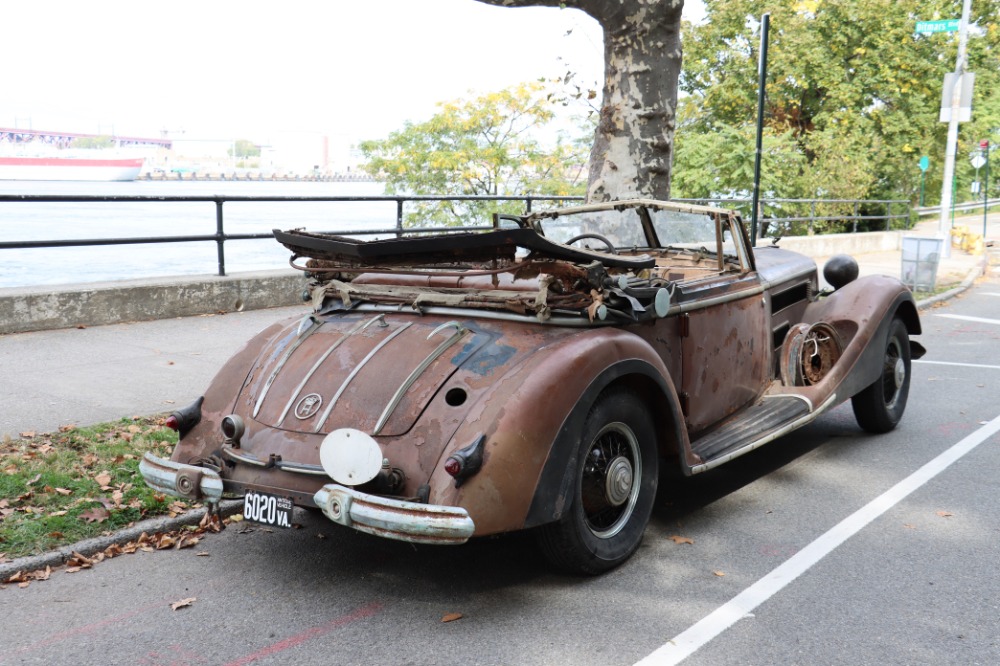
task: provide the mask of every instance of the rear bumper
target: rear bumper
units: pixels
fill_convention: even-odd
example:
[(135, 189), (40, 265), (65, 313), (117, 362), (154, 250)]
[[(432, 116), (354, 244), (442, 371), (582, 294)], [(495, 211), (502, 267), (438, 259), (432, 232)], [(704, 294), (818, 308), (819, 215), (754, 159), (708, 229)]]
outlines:
[(416, 543), (441, 544), (460, 544), (466, 542), (473, 534), (475, 527), (473, 521), (464, 508), (424, 504), (366, 494), (337, 484), (327, 484), (314, 495), (314, 500), (328, 518), (336, 523), (378, 536)]
[[(382, 537), (417, 543), (440, 544), (462, 544), (474, 534), (474, 522), (465, 510), (459, 507), (431, 505), (362, 493), (351, 488), (331, 483), (322, 487), (313, 497), (315, 503), (330, 520), (344, 526)], [(165, 460), (147, 453), (140, 464), (140, 471), (147, 484), (162, 493), (187, 499), (218, 503), (224, 493), (224, 482), (220, 475), (212, 469)]]

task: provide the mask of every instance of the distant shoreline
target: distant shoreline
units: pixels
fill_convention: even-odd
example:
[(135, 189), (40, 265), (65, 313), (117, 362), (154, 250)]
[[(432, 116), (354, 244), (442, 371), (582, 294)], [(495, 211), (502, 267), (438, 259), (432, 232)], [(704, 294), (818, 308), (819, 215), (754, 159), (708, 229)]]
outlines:
[(380, 182), (379, 180), (365, 173), (309, 174), (279, 173), (264, 174), (260, 172), (230, 173), (215, 171), (191, 171), (189, 172), (163, 172), (157, 173), (149, 172), (139, 175), (136, 180), (143, 181), (168, 181), (172, 182), (191, 181), (257, 181), (280, 182), (347, 182), (370, 183)]

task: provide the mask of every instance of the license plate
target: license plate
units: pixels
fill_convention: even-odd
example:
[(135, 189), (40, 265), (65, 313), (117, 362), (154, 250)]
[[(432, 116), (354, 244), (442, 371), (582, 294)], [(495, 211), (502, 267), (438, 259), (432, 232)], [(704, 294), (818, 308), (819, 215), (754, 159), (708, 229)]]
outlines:
[(291, 517), (293, 504), (292, 499), (255, 491), (247, 491), (244, 500), (244, 510), (243, 515), (246, 520), (261, 524), (286, 528), (291, 527)]

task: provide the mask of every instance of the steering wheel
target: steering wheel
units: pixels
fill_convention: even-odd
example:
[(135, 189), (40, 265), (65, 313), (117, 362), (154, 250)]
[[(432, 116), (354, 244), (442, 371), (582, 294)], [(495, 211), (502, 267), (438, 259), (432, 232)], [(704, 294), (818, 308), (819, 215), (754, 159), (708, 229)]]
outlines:
[(571, 238), (564, 242), (565, 245), (569, 245), (584, 239), (593, 239), (598, 240), (605, 244), (611, 254), (618, 254), (616, 247), (607, 237), (596, 233), (582, 233)]

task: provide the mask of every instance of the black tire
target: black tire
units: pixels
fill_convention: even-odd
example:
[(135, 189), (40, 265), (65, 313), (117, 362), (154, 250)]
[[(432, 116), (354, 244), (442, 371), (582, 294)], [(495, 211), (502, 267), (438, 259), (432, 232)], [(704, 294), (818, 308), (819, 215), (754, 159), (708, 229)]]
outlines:
[(543, 554), (554, 566), (571, 573), (596, 575), (617, 566), (630, 557), (639, 546), (654, 503), (658, 477), (658, 457), (654, 426), (643, 402), (629, 391), (613, 390), (602, 394), (588, 414), (578, 448), (568, 510), (559, 521), (539, 528), (538, 539)]
[(856, 420), (860, 427), (869, 432), (877, 434), (887, 432), (896, 427), (904, 412), (908, 396), (911, 370), (911, 356), (908, 332), (905, 325), (901, 319), (895, 318), (890, 326), (884, 349), (881, 372), (879, 378), (852, 398), (852, 405)]

